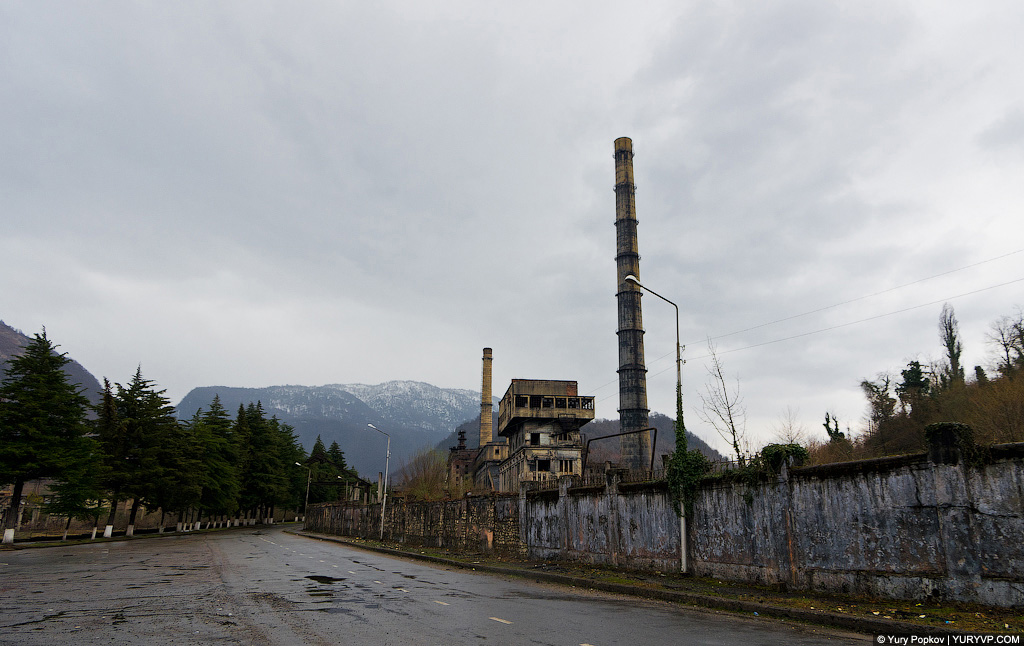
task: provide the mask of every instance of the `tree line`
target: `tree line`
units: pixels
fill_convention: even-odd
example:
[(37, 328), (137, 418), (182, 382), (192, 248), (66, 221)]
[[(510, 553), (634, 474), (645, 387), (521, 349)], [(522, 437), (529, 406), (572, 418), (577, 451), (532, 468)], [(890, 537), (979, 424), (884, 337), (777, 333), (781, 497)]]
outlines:
[(0, 385), (0, 484), (13, 485), (11, 504), (6, 517), (4, 542), (12, 542), (25, 483), (40, 479), (52, 479), (45, 511), (68, 518), (64, 534), (73, 519), (92, 520), (96, 528), (105, 515), (105, 536), (111, 535), (119, 503), (131, 502), (125, 533), (132, 535), (139, 508), (160, 509), (163, 517), (175, 513), (179, 526), (205, 520), (220, 522), (233, 518), (255, 523), (273, 517), (276, 508), (298, 509), (305, 503), (337, 499), (357, 474), (348, 468), (336, 442), (327, 450), (319, 439), (308, 456), (291, 427), (272, 416), (268, 418), (259, 401), (240, 406), (233, 418), (215, 395), (209, 407), (187, 420), (179, 420), (166, 395), (138, 370), (127, 384), (104, 382), (100, 403), (92, 407), (76, 385), (69, 383), (62, 367), (69, 362), (42, 330), (10, 364)]
[(968, 372), (961, 362), (963, 341), (954, 309), (946, 303), (939, 317), (938, 334), (943, 353), (939, 360), (931, 362), (909, 361), (896, 378), (895, 374), (881, 373), (874, 379), (863, 379), (860, 384), (868, 405), (863, 432), (856, 437), (840, 430), (839, 423), (830, 413), (826, 413), (824, 425), (829, 438), (827, 442), (811, 444), (811, 456), (817, 463), (923, 451), (926, 447), (925, 429), (932, 423), (954, 422), (969, 425), (978, 444), (1024, 442), (1024, 312), (1018, 309), (1015, 316), (1003, 316), (992, 323), (986, 338), (993, 359), (988, 368), (978, 365)]

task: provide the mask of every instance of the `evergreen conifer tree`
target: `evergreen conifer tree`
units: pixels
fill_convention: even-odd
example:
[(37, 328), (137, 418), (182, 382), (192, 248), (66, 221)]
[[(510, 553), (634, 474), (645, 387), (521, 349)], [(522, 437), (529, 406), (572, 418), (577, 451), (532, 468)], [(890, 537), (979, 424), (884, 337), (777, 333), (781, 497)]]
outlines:
[(347, 496), (348, 488), (357, 475), (354, 470), (350, 470), (345, 459), (344, 453), (336, 441), (333, 441), (327, 452), (327, 456), (334, 470), (334, 474), (337, 484), (334, 500), (344, 500)]
[(307, 461), (307, 465), (310, 469), (310, 477), (313, 483), (310, 487), (308, 501), (314, 504), (334, 499), (336, 488), (333, 484), (324, 484), (336, 479), (335, 469), (331, 465), (327, 450), (320, 436), (318, 435)]
[(202, 483), (201, 506), (209, 513), (216, 515), (230, 515), (238, 510), (240, 487), (238, 468), (238, 450), (230, 418), (216, 394), (208, 411), (197, 413), (195, 424), (198, 433), (203, 476)]
[[(88, 473), (95, 452), (91, 445), (86, 418), (88, 403), (77, 386), (69, 383), (62, 367), (70, 361), (63, 353), (59, 355), (43, 329), (25, 348), (21, 355), (11, 360), (0, 388), (0, 482), (14, 485), (3, 538), (4, 543), (13, 542), (24, 484), (32, 480), (49, 477), (74, 485), (74, 479)], [(72, 469), (77, 461), (84, 461), (83, 469)]]
[(181, 470), (191, 468), (183, 461), (189, 448), (187, 438), (183, 437), (172, 407), (163, 390), (156, 390), (153, 382), (142, 377), (140, 366), (128, 385), (115, 384), (116, 393), (112, 392), (107, 381), (98, 410), (97, 434), (103, 446), (109, 468), (107, 483), (113, 503), (104, 536), (111, 535), (117, 501), (129, 498), (133, 500), (126, 533), (132, 535), (138, 509), (146, 500), (157, 505), (159, 500), (166, 497), (166, 488), (183, 485), (175, 479), (182, 476)]

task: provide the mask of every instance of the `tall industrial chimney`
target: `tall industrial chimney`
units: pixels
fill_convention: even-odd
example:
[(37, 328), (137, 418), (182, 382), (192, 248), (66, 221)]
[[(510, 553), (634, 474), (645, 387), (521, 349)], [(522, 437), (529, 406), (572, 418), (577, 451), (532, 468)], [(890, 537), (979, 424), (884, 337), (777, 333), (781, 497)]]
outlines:
[[(624, 279), (630, 274), (640, 280), (632, 143), (630, 138), (622, 137), (614, 141), (616, 210), (618, 331), (619, 349), (619, 408), (621, 432), (635, 431), (649, 427), (644, 354), (640, 288)], [(648, 464), (651, 449), (649, 434), (636, 433), (620, 437), (621, 459), (623, 466), (634, 469), (644, 468)]]
[(493, 410), (492, 387), (492, 348), (483, 348), (483, 369), (481, 395), (480, 418), (480, 447), (483, 447), (492, 441), (492, 420)]

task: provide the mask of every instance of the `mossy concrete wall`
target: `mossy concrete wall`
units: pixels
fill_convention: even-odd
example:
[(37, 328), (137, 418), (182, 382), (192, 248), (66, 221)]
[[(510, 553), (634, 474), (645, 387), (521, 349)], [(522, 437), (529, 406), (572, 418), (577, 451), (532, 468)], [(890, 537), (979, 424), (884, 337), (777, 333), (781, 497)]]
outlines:
[(535, 559), (561, 559), (639, 569), (678, 570), (680, 565), (680, 528), (678, 519), (672, 510), (667, 487), (663, 481), (633, 484), (621, 483), (617, 472), (609, 472), (604, 486), (572, 487), (572, 479), (561, 479), (558, 491), (528, 492), (524, 489), (520, 499), (521, 536), (529, 556)]
[(795, 589), (858, 593), (881, 597), (924, 600), (930, 598), (1017, 607), (1024, 603), (1024, 445), (1007, 445), (994, 449), (991, 463), (981, 466), (933, 463), (925, 454), (795, 469), (769, 482), (750, 484), (726, 480), (708, 482), (700, 491), (692, 521), (692, 570), (697, 575), (786, 586)]
[[(519, 497), (515, 495), (492, 495), (488, 496), (471, 496), (456, 500), (429, 502), (415, 502), (389, 498), (386, 505), (383, 535), (385, 539), (410, 545), (436, 547), (465, 552), (479, 552), (519, 558), (526, 556), (519, 534)], [(310, 507), (305, 526), (312, 531), (374, 539), (381, 537), (381, 504), (367, 505), (343, 503), (330, 503)]]
[[(818, 591), (858, 593), (887, 598), (952, 600), (1024, 608), (1024, 444), (996, 446), (984, 465), (934, 462), (925, 454), (784, 470), (780, 475), (745, 483), (741, 478), (708, 478), (702, 486), (687, 528), (690, 571), (696, 575)], [(389, 501), (383, 530), (387, 540), (530, 559), (556, 559), (677, 572), (681, 563), (680, 526), (664, 482), (629, 484), (620, 481), (621, 472), (609, 471), (605, 482), (579, 487), (579, 480), (563, 479), (556, 490), (476, 497), (436, 503)], [(375, 539), (380, 534), (380, 505), (334, 505), (311, 506), (306, 526), (313, 530)]]

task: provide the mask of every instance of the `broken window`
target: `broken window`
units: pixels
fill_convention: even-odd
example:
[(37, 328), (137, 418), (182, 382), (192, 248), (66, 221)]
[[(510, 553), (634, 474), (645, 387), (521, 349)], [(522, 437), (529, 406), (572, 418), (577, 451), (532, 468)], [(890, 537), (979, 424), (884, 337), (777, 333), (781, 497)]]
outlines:
[(530, 396), (530, 408), (541, 408), (541, 396), (537, 395), (532, 395), (534, 396)]
[(582, 406), (584, 410), (594, 410), (594, 397), (587, 397), (585, 398), (581, 398)]
[(515, 395), (515, 407), (520, 408), (525, 408), (529, 406), (529, 398), (525, 395)]
[(578, 409), (580, 406), (579, 398), (568, 398), (568, 409)]
[(542, 408), (546, 409), (553, 408), (554, 404), (554, 399), (551, 397), (543, 397), (542, 402)]
[(555, 407), (558, 408), (563, 409), (567, 408), (567, 402), (566, 398), (555, 398)]

